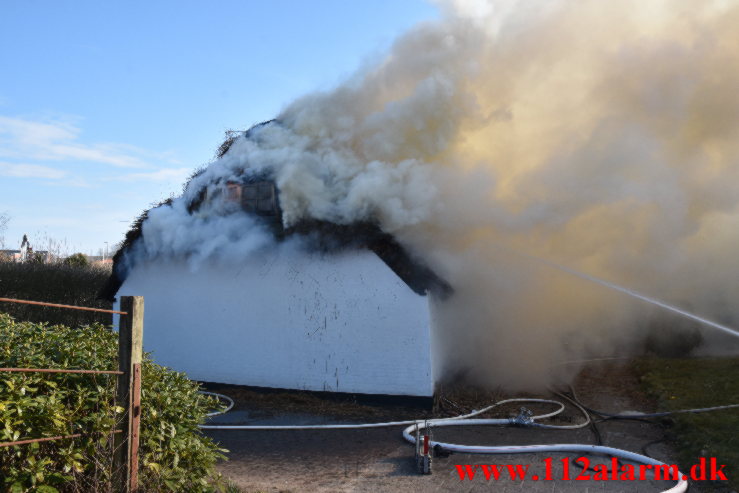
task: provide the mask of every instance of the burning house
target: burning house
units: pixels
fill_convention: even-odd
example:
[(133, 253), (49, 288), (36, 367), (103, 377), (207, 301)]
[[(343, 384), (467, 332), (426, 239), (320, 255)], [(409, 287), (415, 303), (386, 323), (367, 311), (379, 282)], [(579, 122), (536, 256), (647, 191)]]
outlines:
[(158, 363), (186, 373), (194, 380), (254, 386), (353, 393), (432, 396), (435, 382), (432, 299), (449, 296), (451, 287), (388, 233), (369, 220), (343, 224), (309, 217), (285, 227), (280, 201), (281, 191), (268, 170), (245, 168), (237, 172), (209, 178), (207, 168), (191, 179), (182, 198), (167, 201), (143, 214), (114, 258), (113, 274), (102, 295), (110, 300), (121, 295), (143, 295), (146, 303), (144, 347)]
[[(696, 346), (698, 338), (672, 332), (677, 323), (660, 315), (667, 305), (722, 322), (722, 331), (739, 320), (736, 252), (739, 248), (739, 118), (736, 5), (727, 2), (694, 2), (682, 9), (665, 2), (647, 12), (623, 2), (603, 2), (609, 9), (583, 8), (580, 2), (561, 2), (557, 6), (506, 19), (505, 10), (491, 9), (484, 23), (458, 15), (421, 25), (395, 41), (388, 54), (362, 66), (343, 82), (304, 95), (286, 105), (275, 119), (225, 141), (218, 159), (191, 180), (182, 195), (149, 212), (131, 233), (118, 256), (107, 296), (126, 293), (147, 295), (146, 345), (160, 362), (188, 371), (193, 378), (271, 386), (365, 392), (430, 394), (435, 375), (513, 391), (539, 389), (570, 379), (577, 367), (560, 362), (632, 354), (680, 340)], [(454, 295), (442, 304), (424, 293), (444, 292), (444, 284), (414, 253), (418, 253), (454, 286)], [(728, 342), (704, 338), (700, 351), (728, 352)]]

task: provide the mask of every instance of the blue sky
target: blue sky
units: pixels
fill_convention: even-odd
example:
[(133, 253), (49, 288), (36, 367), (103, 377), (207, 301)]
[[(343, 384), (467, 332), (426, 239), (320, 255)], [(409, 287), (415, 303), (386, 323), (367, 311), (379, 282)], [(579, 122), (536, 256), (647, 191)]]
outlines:
[(26, 232), (37, 250), (47, 248), (49, 238), (57, 249), (94, 253), (121, 240), (132, 219), (151, 204), (180, 191), (185, 178), (195, 168), (211, 160), (227, 129), (242, 129), (275, 116), (286, 104), (308, 91), (331, 88), (368, 60), (379, 57), (397, 36), (418, 22), (439, 17), (435, 5), (419, 0), (293, 0), (200, 2), (192, 1), (129, 2), (2, 0), (0, 6), (0, 210), (11, 217), (4, 235), (5, 248), (17, 248)]

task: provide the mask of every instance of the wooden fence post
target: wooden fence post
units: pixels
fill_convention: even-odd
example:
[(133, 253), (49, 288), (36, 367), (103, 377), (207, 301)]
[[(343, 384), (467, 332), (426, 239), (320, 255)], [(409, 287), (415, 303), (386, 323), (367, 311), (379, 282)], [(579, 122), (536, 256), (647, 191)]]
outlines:
[(116, 492), (133, 493), (137, 490), (138, 474), (138, 448), (141, 411), (140, 407), (141, 369), (143, 341), (144, 298), (139, 296), (121, 296), (120, 310), (128, 314), (120, 316), (119, 331), (119, 371), (124, 373), (118, 377), (115, 405), (123, 408), (119, 424), (122, 433), (116, 434), (114, 444), (113, 473), (114, 488)]

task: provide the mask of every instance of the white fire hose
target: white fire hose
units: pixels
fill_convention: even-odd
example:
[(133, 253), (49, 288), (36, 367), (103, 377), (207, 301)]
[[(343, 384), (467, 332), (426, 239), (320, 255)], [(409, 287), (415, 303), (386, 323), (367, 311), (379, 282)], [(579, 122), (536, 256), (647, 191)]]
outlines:
[[(536, 422), (558, 415), (565, 409), (565, 405), (557, 401), (546, 399), (520, 398), (502, 400), (484, 408), (463, 415), (447, 418), (354, 424), (299, 425), (200, 425), (200, 429), (209, 430), (308, 430), (380, 428), (398, 426), (407, 426), (403, 431), (403, 438), (413, 444), (417, 443), (413, 432), (429, 427), (494, 425), (495, 426), (508, 426), (512, 425), (551, 429), (578, 429), (589, 425), (591, 421), (588, 412), (575, 402), (562, 395), (580, 410), (585, 418), (584, 422), (573, 425), (548, 425)], [(566, 452), (585, 453), (610, 456), (654, 466), (666, 466), (664, 463), (646, 456), (621, 449), (598, 445), (568, 444), (509, 446), (465, 445), (434, 441), (430, 441), (429, 446), (434, 449), (440, 449), (452, 452), (476, 454), (508, 454), (554, 452)], [(556, 410), (545, 414), (532, 416), (522, 412), (514, 418), (504, 419), (469, 419), (501, 405), (514, 402), (553, 404), (559, 406)], [(678, 484), (661, 493), (683, 493), (688, 489), (688, 483), (678, 471)], [(226, 399), (230, 404), (226, 410), (207, 414), (211, 416), (225, 413), (233, 407), (233, 400), (223, 395), (210, 392), (202, 393)]]

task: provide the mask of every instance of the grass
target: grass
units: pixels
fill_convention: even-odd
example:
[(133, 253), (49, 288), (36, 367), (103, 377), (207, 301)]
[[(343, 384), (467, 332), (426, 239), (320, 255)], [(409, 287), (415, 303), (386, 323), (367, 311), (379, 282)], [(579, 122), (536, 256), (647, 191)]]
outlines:
[[(647, 392), (657, 400), (660, 410), (671, 411), (682, 409), (699, 408), (739, 403), (739, 358), (702, 358), (680, 359), (653, 358), (639, 360), (635, 367)], [(671, 430), (670, 436), (678, 451), (681, 466), (685, 467), (697, 463), (701, 457), (716, 457), (719, 464), (726, 464), (724, 471), (733, 489), (739, 489), (739, 408), (698, 414), (679, 414), (672, 417), (675, 426)], [(726, 487), (726, 483), (722, 482), (711, 486)]]

